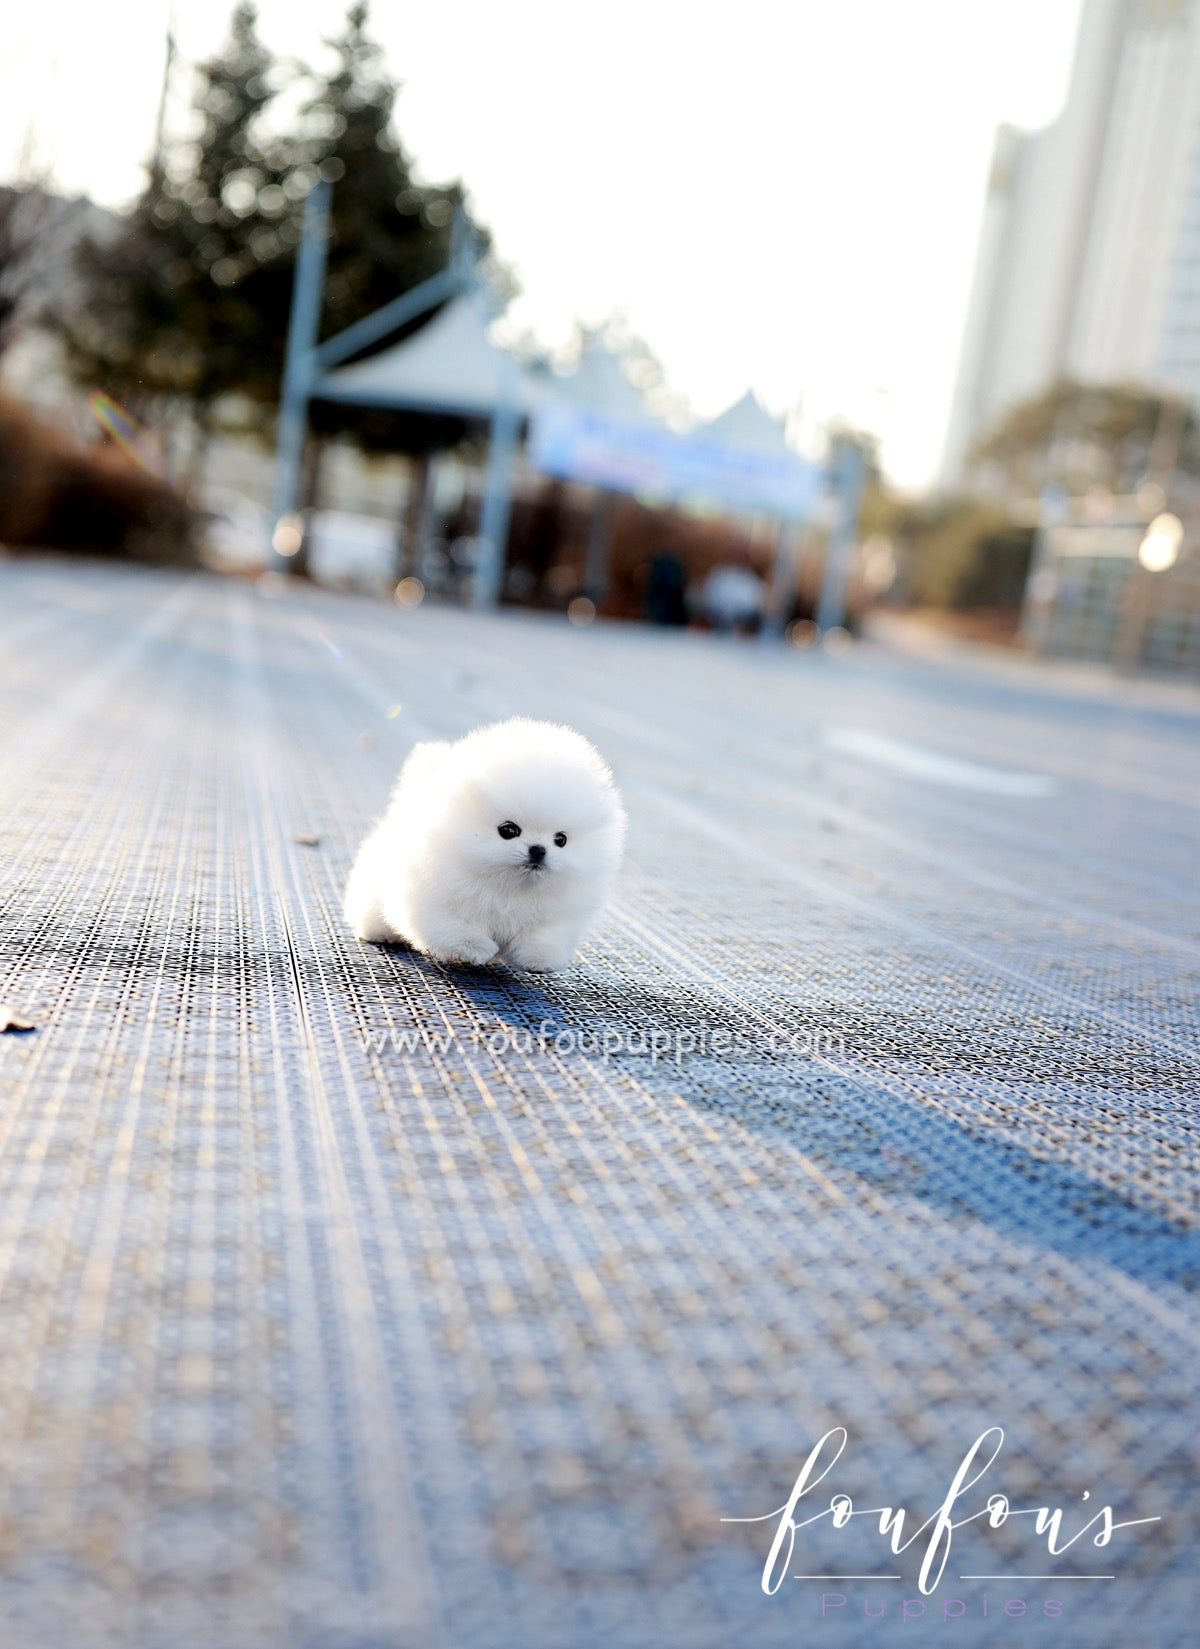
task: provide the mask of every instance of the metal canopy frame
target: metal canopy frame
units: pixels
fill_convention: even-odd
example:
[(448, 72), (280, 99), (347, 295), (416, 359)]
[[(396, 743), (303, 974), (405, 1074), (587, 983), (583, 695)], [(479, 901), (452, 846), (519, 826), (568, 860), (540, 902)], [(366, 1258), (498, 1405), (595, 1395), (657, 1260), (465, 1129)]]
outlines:
[[(271, 548), (276, 569), (288, 570), (291, 559), (280, 550), (283, 534), (297, 510), (310, 401), (322, 392), (323, 379), (333, 369), (411, 321), (455, 297), (479, 291), (478, 242), (463, 212), (455, 214), (448, 267), (322, 343), (317, 342), (324, 282), (332, 184), (324, 178), (308, 193), (290, 312), (278, 426), (272, 510)], [(522, 425), (517, 364), (502, 350), (501, 390), (490, 416), (490, 433), (471, 606), (482, 611), (495, 606), (499, 595), (512, 494), (512, 471)], [(855, 543), (864, 476), (863, 456), (857, 444), (842, 438), (832, 456), (830, 482), (837, 499), (836, 520), (828, 548), (817, 617), (821, 633), (844, 623), (850, 563)], [(392, 405), (378, 394), (337, 385), (328, 398), (348, 404)], [(782, 523), (772, 582), (776, 600), (790, 555)], [(767, 634), (779, 634), (778, 613), (768, 619)]]
[[(278, 426), (272, 509), (271, 549), (276, 569), (287, 571), (291, 560), (281, 551), (282, 529), (297, 510), (310, 401), (321, 394), (323, 379), (331, 370), (413, 320), (453, 298), (480, 290), (478, 243), (463, 213), (455, 214), (448, 267), (322, 343), (317, 343), (324, 283), (332, 185), (323, 178), (310, 192), (306, 202), (289, 322)], [(498, 596), (511, 498), (511, 471), (520, 429), (514, 364), (511, 373), (502, 371), (501, 392), (492, 414), (484, 495), (471, 604), (480, 609), (494, 606)], [(379, 398), (341, 388), (329, 398), (353, 404), (380, 405)]]

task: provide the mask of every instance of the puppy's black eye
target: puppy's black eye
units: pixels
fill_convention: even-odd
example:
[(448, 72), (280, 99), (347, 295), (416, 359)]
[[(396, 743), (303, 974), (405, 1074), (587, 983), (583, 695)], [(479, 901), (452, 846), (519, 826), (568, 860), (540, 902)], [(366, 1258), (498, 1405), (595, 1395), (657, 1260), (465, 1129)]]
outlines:
[(554, 845), (560, 848), (564, 847), (567, 842), (567, 837), (565, 833), (560, 831), (556, 833), (553, 839)]
[(506, 840), (511, 840), (521, 835), (521, 827), (513, 821), (505, 821), (498, 826), (498, 833), (500, 837)]

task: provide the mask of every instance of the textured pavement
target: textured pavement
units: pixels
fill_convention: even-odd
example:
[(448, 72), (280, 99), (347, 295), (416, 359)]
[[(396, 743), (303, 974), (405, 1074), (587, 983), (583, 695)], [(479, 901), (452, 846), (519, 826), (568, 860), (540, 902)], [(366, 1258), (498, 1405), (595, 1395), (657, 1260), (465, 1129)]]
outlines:
[[(1197, 1111), (1200, 1106), (1200, 693), (1149, 703), (866, 650), (835, 657), (532, 617), (490, 618), (136, 569), (10, 559), (0, 566), (0, 999), (37, 1027), (0, 1035), (0, 1641), (6, 1649), (772, 1649), (804, 1643), (1068, 1644), (1086, 1649), (1170, 1649), (1197, 1641)], [(567, 975), (455, 970), (354, 943), (339, 919), (343, 877), (409, 745), (514, 712), (573, 722), (613, 761), (632, 819), (621, 897)], [(935, 1514), (970, 1443), (1000, 1425), (1004, 1450), (954, 1517), (1003, 1492), (1015, 1509), (1059, 1505), (1069, 1532), (1108, 1502), (1117, 1519), (1162, 1519), (1049, 1556), (1028, 1515), (956, 1531), (941, 1584), (924, 1598), (916, 1581), (928, 1533), (894, 1557), (867, 1516), (801, 1530), (775, 1596), (759, 1584), (775, 1523), (721, 1523), (779, 1509), (815, 1440), (837, 1425), (850, 1434), (842, 1460), (802, 1505), (907, 1506), (910, 1528)]]

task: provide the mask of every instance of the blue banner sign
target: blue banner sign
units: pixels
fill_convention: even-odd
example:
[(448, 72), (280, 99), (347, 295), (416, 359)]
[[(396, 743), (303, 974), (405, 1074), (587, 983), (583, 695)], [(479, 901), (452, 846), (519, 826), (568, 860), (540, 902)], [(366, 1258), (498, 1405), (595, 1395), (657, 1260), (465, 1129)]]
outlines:
[(774, 452), (724, 442), (703, 433), (683, 434), (655, 424), (643, 423), (568, 405), (547, 402), (532, 415), (528, 450), (531, 464), (549, 475), (652, 499), (797, 520), (807, 520), (815, 513), (822, 490), (822, 468), (786, 451)]

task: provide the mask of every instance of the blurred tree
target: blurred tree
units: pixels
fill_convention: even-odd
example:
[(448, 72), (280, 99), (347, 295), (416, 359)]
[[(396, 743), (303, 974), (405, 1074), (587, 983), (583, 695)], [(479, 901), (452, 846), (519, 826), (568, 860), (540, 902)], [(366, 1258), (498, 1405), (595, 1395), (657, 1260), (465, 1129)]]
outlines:
[[(54, 316), (76, 376), (136, 405), (149, 397), (180, 396), (189, 402), (202, 428), (210, 422), (216, 401), (232, 392), (271, 405), (278, 395), (295, 257), (305, 196), (322, 173), (335, 181), (323, 333), (340, 330), (446, 264), (452, 220), (462, 187), (418, 187), (391, 127), (397, 86), (383, 68), (380, 48), (367, 35), (367, 6), (354, 5), (338, 38), (329, 42), (334, 66), (327, 75), (275, 61), (257, 36), (255, 7), (242, 2), (233, 13), (228, 40), (218, 55), (197, 68), (193, 136), (166, 147), (120, 234), (107, 243), (87, 242), (81, 260), (87, 301)], [(281, 117), (285, 94), (305, 91), (291, 120)]]
[(272, 59), (257, 38), (254, 7), (241, 3), (233, 14), (229, 39), (218, 56), (198, 66), (193, 110), (195, 134), (153, 161), (146, 188), (130, 213), (124, 232), (104, 244), (92, 239), (82, 247), (81, 267), (86, 283), (86, 302), (56, 317), (76, 376), (135, 403), (163, 393), (186, 397), (204, 425), (218, 396), (238, 388), (262, 399), (273, 393), (281, 357), (274, 336), (285, 317), (290, 282), (289, 263), (297, 239), (296, 202), (309, 182), (275, 167), (257, 137), (261, 116), (273, 98)]
[(1026, 531), (1022, 540), (1024, 556), (1014, 596), (1009, 593), (1010, 578), (1006, 579), (1002, 593), (991, 576), (993, 570), (1010, 575), (1013, 555), (1007, 540), (1014, 530), (1007, 510), (996, 502), (960, 497), (943, 497), (899, 506), (892, 523), (892, 532), (902, 545), (907, 595), (919, 605), (951, 610), (1018, 598), (1032, 538)]
[(1124, 385), (1086, 385), (1061, 380), (1042, 395), (1014, 407), (974, 448), (970, 460), (976, 467), (992, 466), (1007, 492), (1035, 497), (1046, 486), (1057, 485), (1076, 495), (1101, 485), (1116, 493), (1131, 493), (1146, 479), (1165, 481), (1173, 473), (1200, 478), (1200, 431), (1194, 411), (1177, 399), (1146, 388)]
[(599, 342), (617, 357), (628, 380), (643, 397), (648, 408), (666, 423), (678, 427), (689, 423), (691, 411), (687, 400), (670, 386), (665, 368), (649, 344), (633, 327), (626, 311), (616, 310), (596, 329), (589, 328), (576, 321), (573, 349), (577, 353), (592, 342)]
[[(394, 130), (394, 107), (400, 86), (386, 71), (381, 47), (368, 35), (368, 5), (352, 5), (339, 35), (324, 42), (331, 53), (329, 70), (323, 76), (308, 70), (310, 94), (301, 111), (309, 164), (321, 166), (338, 181), (333, 193), (322, 327), (322, 336), (334, 334), (441, 270), (448, 263), (454, 214), (464, 209), (464, 191), (459, 181), (443, 186), (416, 184), (411, 161)], [(419, 452), (454, 443), (462, 433), (461, 424), (374, 409), (316, 404), (311, 421), (318, 435), (347, 430), (365, 447)], [(491, 245), (486, 230), (471, 224), (482, 257)], [(497, 268), (500, 286), (511, 296), (512, 284), (507, 272)], [(404, 330), (411, 331), (432, 318), (426, 313)]]
[(14, 186), (0, 186), (0, 354), (11, 346), (23, 323), (38, 306), (37, 297), (48, 277), (59, 226), (76, 212), (80, 203), (59, 198), (40, 182), (24, 182)]
[(410, 162), (392, 127), (398, 84), (386, 73), (380, 46), (367, 35), (368, 5), (356, 3), (347, 14), (341, 35), (325, 42), (333, 54), (332, 71), (319, 79), (303, 110), (311, 161), (324, 164), (341, 183), (334, 191), (325, 298), (326, 330), (337, 331), (443, 268), (448, 260), (452, 221), (464, 198), (461, 184), (421, 187), (413, 182)]
[(1014, 519), (1006, 505), (994, 499), (947, 495), (913, 500), (891, 493), (879, 479), (874, 486), (868, 479), (860, 526), (863, 536), (887, 537), (899, 550), (900, 575), (887, 598), (927, 608), (961, 612), (983, 609), (1008, 612), (1007, 624), (1015, 631), (1015, 620), (1031, 558), (1035, 533), (1031, 526)]

